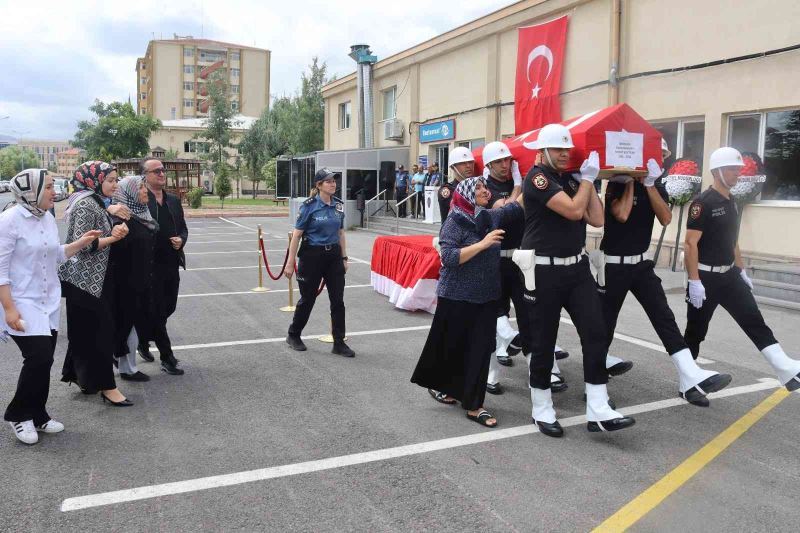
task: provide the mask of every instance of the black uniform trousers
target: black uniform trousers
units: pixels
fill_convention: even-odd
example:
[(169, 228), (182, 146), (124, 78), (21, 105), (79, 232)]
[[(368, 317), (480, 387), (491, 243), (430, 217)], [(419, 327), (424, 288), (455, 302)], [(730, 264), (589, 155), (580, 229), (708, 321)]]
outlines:
[(400, 205), (401, 202), (406, 199), (407, 193), (405, 189), (395, 188), (395, 200), (398, 212), (398, 217), (405, 218), (407, 215), (407, 203), (403, 203)]
[(424, 191), (418, 191), (414, 193), (414, 211), (413, 215), (416, 217), (420, 216), (425, 217), (425, 208)]
[(699, 356), (699, 344), (705, 339), (710, 321), (718, 305), (722, 306), (733, 318), (759, 350), (777, 343), (772, 331), (766, 324), (756, 302), (751, 290), (741, 277), (740, 270), (737, 266), (725, 273), (718, 273), (699, 271), (700, 278), (706, 291), (706, 299), (700, 309), (695, 308), (688, 300), (688, 287), (687, 291), (687, 324), (684, 337), (695, 359)]
[(50, 372), (53, 363), (58, 331), (51, 330), (51, 336), (24, 336), (10, 335), (22, 352), (23, 362), (18, 381), (16, 392), (5, 412), (4, 419), (10, 422), (22, 422), (28, 420), (33, 420), (34, 425), (39, 426), (51, 420), (45, 408), (49, 396)]
[(540, 265), (535, 266), (536, 291), (524, 291), (530, 312), (529, 319), (537, 328), (530, 328), (533, 349), (530, 371), (530, 386), (544, 391), (550, 387), (551, 373), (554, 360), (554, 352), (559, 326), (561, 308), (566, 309), (575, 325), (581, 341), (583, 355), (584, 379), (586, 383), (598, 385), (607, 383), (608, 376), (605, 364), (607, 343), (605, 322), (603, 318), (602, 303), (589, 267), (588, 257), (584, 256), (578, 264), (568, 266)]
[(332, 335), (335, 341), (343, 341), (345, 336), (345, 307), (343, 299), (345, 280), (344, 263), (341, 254), (341, 249), (338, 244), (327, 246), (312, 246), (304, 243), (298, 253), (297, 279), (300, 293), (300, 298), (297, 304), (293, 320), (289, 328), (288, 333), (293, 336), (300, 336), (308, 321), (316, 299), (321, 280), (324, 280), (329, 297), (332, 326)]
[(134, 320), (139, 340), (140, 349), (146, 352), (149, 340), (153, 341), (160, 352), (160, 361), (176, 363), (167, 329), (167, 321), (176, 309), (180, 283), (180, 277), (177, 264), (165, 264), (153, 263), (151, 294), (147, 317), (140, 320)]
[(666, 350), (671, 355), (687, 347), (686, 343), (677, 325), (674, 314), (668, 304), (661, 280), (654, 271), (654, 263), (649, 259), (633, 265), (605, 264), (605, 287), (599, 288), (602, 298), (608, 343), (611, 344), (621, 308), (628, 293), (632, 293), (644, 310)]
[(522, 345), (521, 347), (524, 354), (528, 354), (532, 352), (531, 331), (531, 325), (528, 306), (525, 299), (525, 291), (523, 275), (518, 266), (513, 262), (511, 258), (501, 257), (500, 262), (500, 286), (501, 290), (498, 308), (498, 317), (509, 315), (511, 301), (513, 301), (517, 320), (517, 328), (519, 332)]

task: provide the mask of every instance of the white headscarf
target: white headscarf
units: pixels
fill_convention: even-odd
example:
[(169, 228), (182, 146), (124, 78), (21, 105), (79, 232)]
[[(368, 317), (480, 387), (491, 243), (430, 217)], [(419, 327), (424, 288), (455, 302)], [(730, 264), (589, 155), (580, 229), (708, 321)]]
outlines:
[(43, 169), (26, 169), (21, 172), (12, 178), (10, 182), (10, 188), (16, 203), (40, 219), (47, 212), (39, 207), (44, 197), (45, 189), (45, 178), (47, 174), (47, 170)]

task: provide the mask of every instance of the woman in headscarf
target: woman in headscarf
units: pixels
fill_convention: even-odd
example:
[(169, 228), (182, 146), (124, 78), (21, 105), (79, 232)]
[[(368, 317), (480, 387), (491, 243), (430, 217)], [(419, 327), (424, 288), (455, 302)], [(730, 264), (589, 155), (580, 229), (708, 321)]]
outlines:
[(38, 442), (38, 432), (57, 433), (64, 430), (64, 425), (50, 417), (46, 409), (49, 392), (50, 374), (59, 326), (61, 290), (57, 275), (58, 264), (73, 256), (78, 250), (89, 245), (101, 235), (99, 231), (87, 230), (69, 245), (60, 245), (55, 219), (48, 211), (54, 204), (55, 194), (52, 177), (43, 169), (28, 169), (14, 176), (9, 185), (15, 201), (0, 216), (0, 318), (0, 336), (9, 335), (21, 350), (23, 361), (15, 395), (5, 411), (4, 419), (11, 425), (17, 438), (28, 445)]
[(497, 419), (483, 408), (491, 353), (494, 349), (497, 306), (500, 289), (499, 280), (500, 244), (504, 231), (499, 229), (487, 233), (479, 231), (476, 225), (476, 213), (487, 206), (490, 195), (481, 176), (460, 181), (453, 194), (450, 211), (440, 231), (441, 260), (442, 264), (437, 292), (438, 302), (429, 334), (411, 381), (428, 389), (432, 396), (460, 400), (468, 418), (487, 427), (496, 427)]
[(114, 311), (115, 327), (115, 355), (120, 377), (124, 380), (145, 382), (150, 380), (149, 376), (138, 370), (136, 363), (136, 352), (139, 339), (138, 332), (134, 325), (141, 329), (146, 320), (148, 300), (153, 264), (153, 255), (158, 224), (153, 218), (148, 208), (148, 192), (144, 179), (139, 176), (130, 176), (120, 180), (113, 201), (115, 205), (126, 206), (131, 214), (127, 222), (129, 232), (126, 238), (111, 246), (110, 263), (115, 283)]
[(88, 161), (79, 167), (71, 180), (75, 191), (69, 198), (67, 212), (67, 243), (72, 242), (89, 228), (98, 228), (103, 235), (88, 247), (82, 249), (71, 259), (59, 267), (59, 276), (66, 299), (68, 338), (69, 342), (62, 373), (62, 382), (77, 383), (85, 394), (95, 394), (100, 391), (104, 402), (108, 401), (115, 406), (129, 406), (134, 404), (117, 389), (113, 373), (114, 325), (112, 304), (113, 298), (113, 274), (108, 268), (110, 246), (127, 236), (128, 230), (126, 223), (114, 225), (106, 209), (117, 188), (117, 168), (102, 161)]

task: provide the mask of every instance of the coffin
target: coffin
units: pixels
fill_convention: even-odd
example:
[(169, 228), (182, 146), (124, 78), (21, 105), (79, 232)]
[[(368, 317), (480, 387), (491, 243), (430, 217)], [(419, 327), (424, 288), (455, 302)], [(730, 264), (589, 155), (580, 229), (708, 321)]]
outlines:
[[(651, 158), (663, 166), (661, 147), (661, 134), (627, 104), (620, 104), (560, 122), (570, 130), (575, 147), (570, 154), (568, 171), (577, 171), (592, 150), (599, 152), (601, 168), (600, 177), (605, 178), (622, 173), (638, 176), (647, 174), (646, 163)], [(523, 177), (534, 165), (538, 152), (536, 141), (540, 130), (537, 129), (504, 141), (519, 164)], [(476, 161), (476, 169), (483, 170), (482, 147), (472, 151)]]

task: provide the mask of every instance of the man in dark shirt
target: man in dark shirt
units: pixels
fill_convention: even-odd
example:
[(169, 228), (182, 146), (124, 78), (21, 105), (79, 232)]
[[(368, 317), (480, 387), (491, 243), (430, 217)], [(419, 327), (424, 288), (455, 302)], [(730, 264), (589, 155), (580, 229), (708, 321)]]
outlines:
[(581, 339), (587, 400), (587, 430), (594, 432), (619, 430), (633, 425), (635, 421), (618, 413), (610, 406), (606, 385), (608, 378), (605, 361), (607, 343), (601, 303), (584, 249), (587, 223), (600, 228), (603, 224), (602, 205), (595, 191), (594, 182), (600, 171), (599, 155), (594, 151), (583, 164), (577, 177), (565, 172), (573, 145), (570, 131), (562, 125), (552, 124), (540, 129), (535, 146), (540, 150), (542, 163), (531, 168), (523, 183), (523, 202), (525, 210), (525, 229), (520, 250), (514, 253), (514, 260), (524, 273), (526, 287), (525, 298), (529, 305), (533, 351), (530, 366), (530, 385), (532, 389), (532, 415), (541, 432), (549, 436), (562, 437), (564, 433), (553, 408), (550, 380), (554, 359), (553, 353), (563, 307), (570, 315)]
[(694, 358), (698, 357), (700, 344), (705, 338), (711, 318), (718, 304), (725, 308), (771, 365), (779, 381), (790, 391), (800, 389), (800, 362), (788, 357), (765, 322), (752, 293), (753, 285), (745, 270), (737, 241), (737, 206), (729, 190), (736, 185), (744, 163), (739, 152), (731, 147), (722, 147), (711, 153), (710, 169), (714, 179), (714, 184), (690, 204), (685, 241), (685, 264), (688, 275), (687, 300), (687, 324), (684, 337)]
[[(615, 176), (608, 184), (606, 191), (604, 235), (600, 247), (604, 254), (603, 275), (598, 274), (599, 290), (602, 296), (608, 343), (612, 343), (618, 316), (628, 292), (632, 293), (641, 305), (677, 369), (679, 376), (679, 394), (689, 402), (703, 407), (710, 404), (705, 394), (720, 390), (730, 383), (732, 376), (698, 368), (676, 323), (659, 278), (654, 271), (655, 264), (646, 254), (649, 249), (655, 217), (664, 227), (671, 222), (671, 211), (667, 203), (668, 195), (661, 178), (664, 173), (655, 160), (651, 159), (647, 162), (648, 176), (643, 179), (634, 179), (629, 176)], [(632, 363), (607, 355), (606, 365), (610, 375), (621, 375), (632, 367)]]
[(396, 177), (394, 186), (395, 188), (395, 201), (398, 206), (398, 216), (405, 219), (407, 212), (407, 203), (402, 203), (406, 198), (408, 193), (409, 177), (408, 171), (404, 169), (404, 165), (400, 165), (396, 173)]
[(149, 340), (153, 340), (159, 350), (162, 370), (171, 375), (181, 375), (185, 372), (177, 366), (179, 361), (174, 357), (167, 329), (167, 321), (176, 309), (180, 280), (178, 270), (181, 266), (185, 268), (185, 256), (183, 251), (188, 235), (188, 231), (179, 199), (163, 190), (166, 184), (165, 168), (159, 159), (147, 157), (140, 164), (140, 170), (147, 184), (149, 201), (148, 206), (152, 216), (159, 224), (154, 251), (154, 261), (152, 277), (152, 289), (150, 311), (147, 319), (148, 331), (146, 335), (140, 333), (140, 354), (147, 360), (153, 361), (148, 348)]

